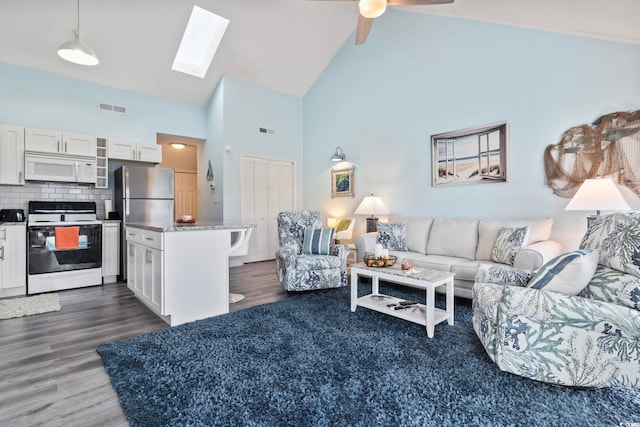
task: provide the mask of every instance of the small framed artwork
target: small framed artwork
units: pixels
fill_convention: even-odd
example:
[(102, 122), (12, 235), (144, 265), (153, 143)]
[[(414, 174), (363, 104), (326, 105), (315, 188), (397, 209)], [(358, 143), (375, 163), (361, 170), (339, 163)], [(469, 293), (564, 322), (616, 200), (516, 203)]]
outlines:
[(339, 169), (331, 169), (331, 176), (332, 198), (343, 197), (354, 197), (354, 166), (349, 168)]
[(431, 137), (432, 169), (432, 186), (442, 186), (504, 182), (508, 181), (507, 157), (508, 141), (508, 122), (500, 123), (433, 135)]

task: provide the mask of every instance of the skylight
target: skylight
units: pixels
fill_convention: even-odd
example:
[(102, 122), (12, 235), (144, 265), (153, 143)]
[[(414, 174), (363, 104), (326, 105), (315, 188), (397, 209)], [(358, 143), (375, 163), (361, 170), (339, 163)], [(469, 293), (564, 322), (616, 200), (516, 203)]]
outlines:
[(174, 62), (172, 66), (172, 70), (181, 72), (202, 78), (204, 78), (209, 67), (222, 39), (226, 29), (230, 21), (211, 12), (197, 6), (194, 7), (176, 55)]

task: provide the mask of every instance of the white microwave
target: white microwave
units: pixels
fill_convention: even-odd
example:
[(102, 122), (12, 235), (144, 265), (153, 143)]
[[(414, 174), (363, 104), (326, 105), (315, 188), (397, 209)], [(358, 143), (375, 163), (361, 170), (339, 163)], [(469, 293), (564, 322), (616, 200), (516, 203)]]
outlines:
[(74, 182), (81, 183), (96, 183), (96, 158), (86, 157), (63, 156), (29, 153), (25, 153), (25, 180), (46, 181)]

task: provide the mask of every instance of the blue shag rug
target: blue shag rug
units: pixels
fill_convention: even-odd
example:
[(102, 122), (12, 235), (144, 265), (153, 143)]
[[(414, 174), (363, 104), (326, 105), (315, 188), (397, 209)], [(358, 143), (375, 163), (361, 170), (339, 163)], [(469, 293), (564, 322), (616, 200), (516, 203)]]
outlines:
[[(539, 383), (500, 371), (489, 359), (472, 329), (470, 300), (456, 299), (455, 326), (436, 325), (434, 339), (428, 339), (424, 327), (362, 308), (350, 312), (348, 287), (292, 295), (285, 300), (100, 346), (98, 350), (125, 412), (132, 426), (468, 426), (614, 426), (640, 422), (640, 391), (629, 389), (582, 390)], [(424, 300), (421, 292), (381, 285), (381, 291), (405, 298)], [(443, 297), (439, 295), (438, 306), (443, 306)]]

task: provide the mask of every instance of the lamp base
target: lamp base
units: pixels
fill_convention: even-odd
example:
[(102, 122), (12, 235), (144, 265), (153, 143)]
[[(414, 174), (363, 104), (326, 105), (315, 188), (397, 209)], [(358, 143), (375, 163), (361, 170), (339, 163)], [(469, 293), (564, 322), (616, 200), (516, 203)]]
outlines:
[(586, 217), (587, 219), (587, 229), (588, 231), (591, 227), (593, 223), (599, 216), (600, 215), (591, 215)]
[(367, 217), (366, 220), (366, 231), (367, 233), (372, 232), (376, 232), (377, 230), (377, 224), (378, 218), (374, 217)]

